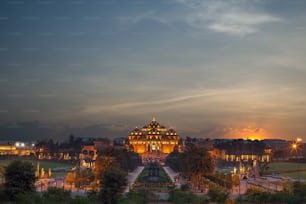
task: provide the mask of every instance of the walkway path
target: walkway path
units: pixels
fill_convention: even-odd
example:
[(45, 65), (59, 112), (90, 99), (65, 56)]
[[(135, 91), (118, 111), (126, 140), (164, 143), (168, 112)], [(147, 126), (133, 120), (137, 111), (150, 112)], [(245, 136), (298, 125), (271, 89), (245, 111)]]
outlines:
[[(180, 188), (181, 186), (181, 185), (185, 183), (184, 179), (182, 178), (178, 172), (173, 171), (170, 167), (166, 166), (163, 167), (163, 168), (170, 178), (172, 182), (176, 185), (176, 187)], [(177, 179), (178, 177), (178, 181)]]
[(131, 184), (132, 185), (133, 185), (139, 174), (143, 171), (144, 167), (145, 166), (139, 166), (132, 172), (128, 173), (128, 185), (126, 189), (125, 188), (124, 193), (129, 192)]

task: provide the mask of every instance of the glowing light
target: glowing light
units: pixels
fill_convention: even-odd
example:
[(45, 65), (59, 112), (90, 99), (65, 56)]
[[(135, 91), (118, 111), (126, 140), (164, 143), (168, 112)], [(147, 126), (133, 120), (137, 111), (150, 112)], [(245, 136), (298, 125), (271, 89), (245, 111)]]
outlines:
[(255, 140), (262, 140), (262, 138), (258, 135), (250, 135), (252, 136), (248, 136), (247, 139), (254, 141)]
[(302, 142), (303, 141), (302, 138), (298, 138), (297, 137), (296, 142)]

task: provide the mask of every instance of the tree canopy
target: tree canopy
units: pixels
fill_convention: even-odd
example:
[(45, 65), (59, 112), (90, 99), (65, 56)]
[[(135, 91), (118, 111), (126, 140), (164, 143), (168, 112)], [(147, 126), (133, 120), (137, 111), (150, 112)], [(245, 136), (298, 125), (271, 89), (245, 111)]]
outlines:
[(14, 198), (17, 194), (24, 193), (35, 192), (35, 179), (36, 181), (35, 173), (35, 169), (32, 163), (25, 161), (21, 161), (17, 160), (12, 162), (5, 168), (4, 177), (5, 175), (5, 188), (6, 192), (10, 198)]
[(119, 196), (119, 195), (123, 190), (123, 189), (127, 184), (126, 174), (120, 169), (118, 168), (107, 168), (105, 172), (102, 174), (101, 183), (101, 190), (99, 195), (100, 201), (104, 204), (116, 204), (118, 200)]
[(206, 149), (202, 148), (200, 148), (192, 144), (191, 144), (187, 146), (185, 151), (182, 155), (182, 164), (183, 162), (182, 168), (182, 172), (187, 175), (194, 175), (203, 176), (213, 172), (214, 168), (213, 161), (212, 157), (209, 154)]

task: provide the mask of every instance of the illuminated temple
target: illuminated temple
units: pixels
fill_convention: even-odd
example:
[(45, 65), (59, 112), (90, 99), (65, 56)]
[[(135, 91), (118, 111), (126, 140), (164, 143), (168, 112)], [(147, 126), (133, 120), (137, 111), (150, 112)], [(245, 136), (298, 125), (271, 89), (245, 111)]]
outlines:
[(176, 132), (176, 131), (172, 129), (168, 129), (158, 123), (154, 117), (153, 117), (152, 121), (148, 124), (144, 126), (140, 129), (136, 127), (135, 129), (131, 131), (128, 137), (128, 149), (144, 156), (155, 155), (163, 155), (171, 153), (176, 147), (180, 151), (179, 137)]

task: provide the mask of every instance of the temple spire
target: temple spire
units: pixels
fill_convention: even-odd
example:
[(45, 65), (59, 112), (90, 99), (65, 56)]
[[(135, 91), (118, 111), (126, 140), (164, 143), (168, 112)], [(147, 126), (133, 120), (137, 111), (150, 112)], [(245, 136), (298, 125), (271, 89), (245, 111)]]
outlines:
[(154, 116), (152, 119), (153, 122), (156, 122), (156, 118)]

